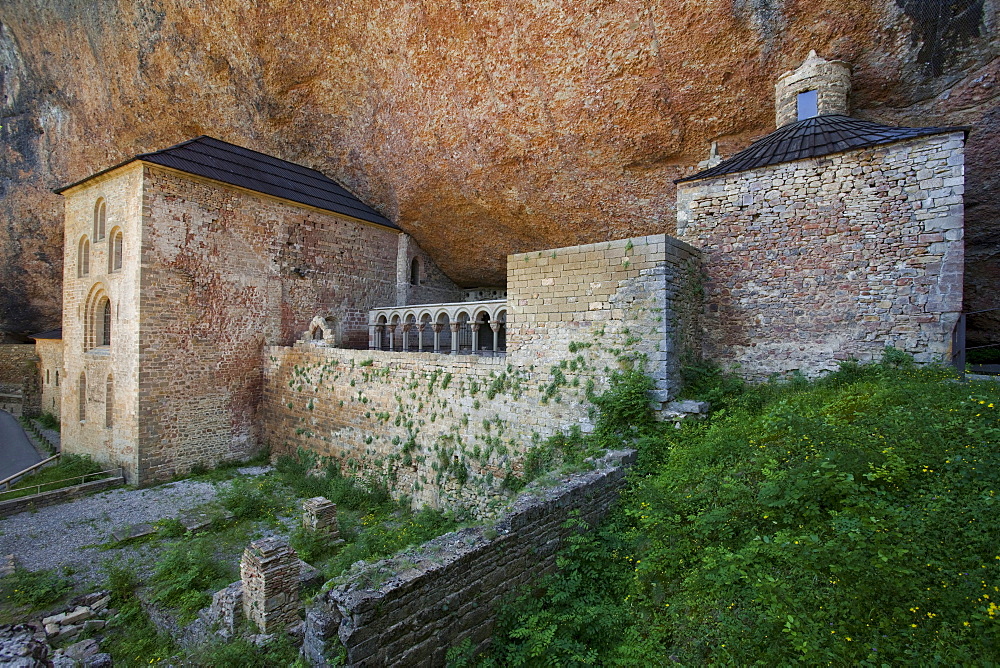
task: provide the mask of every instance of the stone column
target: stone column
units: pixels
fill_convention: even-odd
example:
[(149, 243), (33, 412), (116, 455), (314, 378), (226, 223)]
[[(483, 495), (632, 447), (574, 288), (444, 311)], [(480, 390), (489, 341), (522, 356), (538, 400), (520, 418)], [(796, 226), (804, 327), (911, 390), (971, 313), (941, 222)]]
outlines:
[(412, 323), (406, 323), (401, 326), (402, 330), (402, 351), (409, 351), (409, 333), (412, 328)]
[(423, 352), (423, 333), (425, 329), (425, 323), (421, 323), (417, 325), (417, 329), (418, 335), (417, 334), (418, 342), (418, 352)]
[(243, 591), (243, 609), (245, 618), (258, 628), (261, 633), (271, 633), (285, 630), (299, 621), (299, 566), (296, 554), (284, 540), (277, 538), (266, 538), (252, 542), (244, 552), (240, 566)]
[(500, 351), (498, 349), (499, 339), (499, 331), (502, 323), (498, 321), (494, 321), (490, 323), (493, 334), (493, 350), (495, 353)]
[(450, 322), (450, 330), (452, 335), (451, 346), (451, 351), (453, 354), (457, 354), (459, 350), (459, 337), (458, 335), (461, 323), (457, 322)]
[(388, 347), (390, 351), (395, 351), (395, 335), (396, 325), (388, 325), (389, 339)]
[(380, 330), (378, 326), (370, 324), (369, 327), (369, 349), (372, 350), (376, 349), (378, 340), (377, 335)]
[(303, 501), (303, 527), (311, 531), (325, 534), (332, 539), (339, 539), (339, 525), (336, 505), (324, 497), (315, 497)]
[(443, 325), (436, 323), (432, 325), (434, 335), (433, 350), (436, 354), (440, 352), (440, 333), (442, 329)]
[(478, 348), (478, 332), (482, 323), (475, 321), (471, 323), (472, 336), (472, 340), (471, 349), (473, 353), (477, 352)]

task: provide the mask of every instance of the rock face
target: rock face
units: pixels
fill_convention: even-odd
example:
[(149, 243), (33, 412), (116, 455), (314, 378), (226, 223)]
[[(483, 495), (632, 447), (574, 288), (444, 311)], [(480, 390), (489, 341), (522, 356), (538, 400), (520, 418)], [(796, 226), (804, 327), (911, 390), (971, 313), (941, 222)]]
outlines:
[(674, 230), (674, 179), (694, 171), (715, 140), (724, 158), (774, 128), (773, 83), (780, 74), (799, 65), (810, 49), (853, 65), (853, 114), (900, 125), (962, 124), (975, 126), (968, 143), (967, 228), (970, 260), (966, 308), (992, 307), (989, 286), (1000, 282), (1000, 184), (991, 163), (1000, 146), (998, 0), (722, 0), (687, 4), (594, 0), (576, 2), (497, 0), (473, 3), (380, 2), (376, 1), (235, 3), (228, 0), (144, 0), (138, 1), (13, 0), (0, 5), (0, 248), (0, 331), (40, 330), (59, 325), (61, 278), (61, 199), (49, 191), (141, 152), (157, 149), (203, 133), (320, 169), (384, 212), (415, 238), (454, 280), (465, 286), (503, 283), (506, 254)]

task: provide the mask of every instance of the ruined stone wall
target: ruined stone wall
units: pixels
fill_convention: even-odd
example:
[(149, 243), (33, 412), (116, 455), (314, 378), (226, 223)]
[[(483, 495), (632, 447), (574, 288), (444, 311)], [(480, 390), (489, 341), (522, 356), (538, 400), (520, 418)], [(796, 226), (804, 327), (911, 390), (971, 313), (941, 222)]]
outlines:
[(164, 479), (200, 463), (208, 465), (249, 455), (259, 447), (258, 405), (261, 393), (261, 350), (265, 344), (289, 344), (302, 335), (315, 315), (334, 314), (340, 321), (345, 346), (367, 345), (367, 310), (394, 299), (398, 232), (149, 165), (145, 168), (141, 338), (140, 345), (143, 422), (139, 431), (141, 479)]
[(61, 401), (62, 385), (65, 379), (65, 372), (63, 362), (63, 343), (61, 339), (37, 339), (35, 345), (36, 353), (39, 360), (38, 366), (39, 382), (41, 386), (41, 395), (40, 408), (42, 412), (49, 413), (57, 418), (61, 417)]
[[(65, 207), (63, 277), (63, 373), (60, 378), (61, 404), (61, 438), (63, 452), (88, 455), (108, 466), (123, 465), (127, 480), (134, 483), (137, 470), (136, 442), (139, 420), (139, 309), (140, 253), (143, 232), (142, 169), (140, 165), (131, 165), (96, 178), (77, 188), (64, 193)], [(94, 346), (94, 341), (88, 342), (88, 329), (92, 329), (99, 314), (87, 311), (104, 295), (110, 299), (112, 310), (111, 346)], [(112, 234), (122, 230), (122, 269), (112, 271), (109, 264)], [(105, 237), (99, 240), (94, 235), (95, 203), (102, 198), (106, 206)], [(90, 241), (89, 269), (86, 276), (80, 276), (79, 243), (85, 237)], [(81, 413), (80, 377), (86, 377), (85, 410)], [(107, 410), (109, 377), (111, 381), (111, 411)]]
[(678, 186), (678, 227), (682, 238), (703, 251), (708, 305), (703, 316), (706, 357), (736, 368), (744, 377), (757, 379), (798, 369), (811, 375), (836, 367), (837, 360), (877, 358), (887, 344), (912, 353), (919, 363), (950, 359), (952, 331), (963, 303), (963, 134), (956, 132), (819, 158), (795, 161)]
[(447, 650), (469, 640), (472, 656), (485, 650), (491, 637), (499, 604), (508, 596), (555, 569), (556, 553), (570, 534), (596, 525), (617, 500), (632, 453), (616, 452), (598, 461), (596, 470), (569, 476), (553, 487), (530, 487), (493, 526), (468, 528), (441, 536), (397, 557), (354, 569), (334, 583), (336, 587), (318, 596), (307, 609), (303, 652), (312, 665), (330, 665), (341, 652), (346, 652), (345, 665), (411, 666), (418, 665), (445, 665)]
[(577, 427), (587, 432), (594, 426), (587, 391), (603, 392), (613, 371), (636, 363), (658, 380), (657, 403), (676, 393), (678, 360), (689, 341), (701, 295), (698, 289), (697, 252), (684, 244), (659, 235), (510, 257), (508, 275), (508, 355), (498, 357), (406, 352), (338, 350), (306, 342), (264, 350), (264, 439), (276, 453), (292, 453), (299, 447), (341, 460), (349, 471), (380, 474), (395, 495), (411, 496), (415, 507), (425, 504), (443, 508), (460, 504), (488, 517), (505, 498), (503, 479), (521, 473), (523, 454), (541, 438)]

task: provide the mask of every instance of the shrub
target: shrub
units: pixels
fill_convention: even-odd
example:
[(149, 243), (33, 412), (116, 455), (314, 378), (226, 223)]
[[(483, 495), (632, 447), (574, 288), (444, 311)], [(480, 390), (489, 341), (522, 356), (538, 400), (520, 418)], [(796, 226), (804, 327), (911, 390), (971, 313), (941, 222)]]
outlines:
[(225, 586), (235, 575), (214, 556), (207, 538), (175, 542), (162, 553), (155, 566), (153, 580), (158, 588), (152, 600), (181, 609), (183, 620), (189, 620), (200, 609), (210, 603), (212, 597), (208, 592)]
[(258, 520), (267, 517), (272, 517), (284, 507), (284, 499), (279, 491), (277, 481), (268, 477), (236, 479), (219, 493), (220, 502), (238, 519)]

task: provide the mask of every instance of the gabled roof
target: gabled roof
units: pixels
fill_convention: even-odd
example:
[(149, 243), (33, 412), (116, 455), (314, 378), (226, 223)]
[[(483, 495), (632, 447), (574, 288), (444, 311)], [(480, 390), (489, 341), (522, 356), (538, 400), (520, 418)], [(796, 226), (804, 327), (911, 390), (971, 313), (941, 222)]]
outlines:
[(746, 149), (713, 167), (675, 181), (680, 183), (749, 170), (780, 163), (880, 145), (923, 136), (959, 131), (969, 132), (966, 127), (937, 127), (913, 128), (888, 126), (843, 115), (822, 115), (787, 124), (752, 144)]
[(321, 172), (207, 136), (203, 135), (158, 151), (138, 155), (126, 161), (55, 191), (61, 193), (90, 179), (135, 161), (149, 162), (247, 189), (392, 228), (399, 229), (394, 223)]
[(45, 332), (29, 335), (29, 338), (37, 340), (40, 339), (62, 339), (62, 328), (51, 330)]

